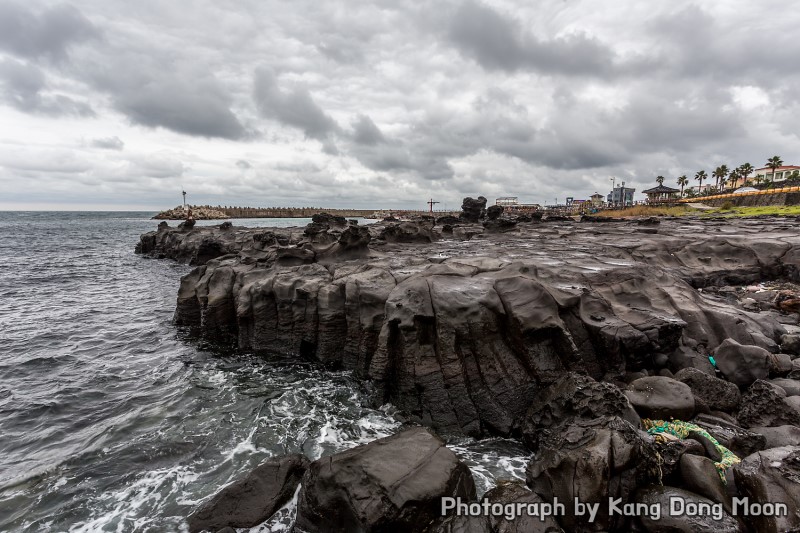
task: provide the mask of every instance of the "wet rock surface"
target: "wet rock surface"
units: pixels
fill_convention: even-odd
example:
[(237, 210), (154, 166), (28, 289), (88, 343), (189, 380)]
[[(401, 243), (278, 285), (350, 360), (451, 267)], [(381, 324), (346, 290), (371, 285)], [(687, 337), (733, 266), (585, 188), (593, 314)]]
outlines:
[(671, 509), (672, 501), (680, 501), (687, 505), (693, 505), (696, 509), (699, 505), (712, 506), (714, 502), (698, 495), (682, 489), (666, 486), (655, 486), (640, 490), (637, 496), (637, 502), (648, 507), (655, 506), (659, 509), (656, 513), (643, 513), (637, 517), (640, 524), (645, 531), (654, 532), (719, 533), (735, 533), (747, 530), (734, 518), (723, 511), (720, 521), (710, 514), (696, 515), (672, 513)]
[(641, 417), (668, 420), (672, 419), (687, 420), (693, 416), (695, 409), (695, 401), (691, 389), (686, 384), (665, 376), (650, 376), (637, 379), (630, 384), (625, 392), (627, 397)]
[(460, 498), (469, 502), (476, 500), (474, 481), (468, 467), (449, 450), (441, 439), (423, 428), (413, 428), (392, 436), (312, 462), (302, 481), (302, 487), (298, 498), (297, 527), (310, 533), (336, 531), (393, 532), (425, 530), (441, 518), (442, 497)]
[(786, 514), (780, 517), (777, 513), (767, 514), (762, 511), (759, 516), (749, 516), (748, 520), (756, 531), (795, 531), (800, 529), (800, 446), (787, 446), (766, 450), (752, 455), (743, 460), (741, 464), (734, 467), (737, 482), (742, 496), (759, 505), (781, 503), (787, 505)]
[[(529, 487), (547, 501), (557, 500), (565, 505), (566, 513), (559, 521), (566, 530), (601, 531), (624, 528), (625, 518), (609, 512), (608, 498), (618, 499), (625, 504), (631, 502), (638, 487), (657, 482), (659, 474), (659, 462), (655, 449), (644, 435), (628, 422), (617, 417), (601, 417), (590, 420), (580, 420), (568, 425), (559, 433), (549, 433), (546, 438), (540, 439), (538, 450), (530, 462), (526, 474), (526, 482)], [(575, 500), (585, 503), (599, 503), (600, 507), (594, 521), (588, 516), (575, 513)]]
[(759, 426), (770, 427), (785, 425), (791, 425), (800, 426), (800, 408), (788, 402), (784, 389), (776, 385), (763, 380), (757, 380), (742, 397), (742, 405), (737, 418), (744, 426), (749, 427)]
[[(531, 513), (512, 519), (502, 516), (493, 516), (488, 520), (493, 533), (554, 533), (562, 530), (553, 516), (535, 516)], [(520, 505), (530, 506), (534, 509), (540, 509), (545, 500), (529, 489), (522, 482), (504, 482), (485, 494), (483, 499), (493, 504), (499, 504), (505, 506), (511, 505), (515, 508)]]
[(558, 434), (563, 432), (564, 428), (577, 420), (590, 420), (603, 416), (616, 416), (626, 420), (638, 429), (641, 425), (639, 417), (626, 397), (617, 387), (609, 383), (598, 382), (590, 377), (570, 372), (538, 394), (532, 401), (530, 409), (525, 413), (521, 423), (522, 440), (528, 448), (535, 451), (539, 449), (540, 439), (546, 439), (553, 433)]
[[(313, 242), (302, 229), (195, 228), (186, 232), (165, 226), (141, 238), (140, 253), (203, 264), (182, 280), (175, 321), (210, 339), (247, 350), (282, 351), (316, 359), (333, 367), (351, 369), (374, 384), (377, 402), (392, 402), (416, 421), (441, 430), (477, 435), (510, 433), (537, 393), (571, 370), (601, 381), (620, 382), (627, 373), (675, 373), (689, 366), (713, 374), (709, 356), (714, 352), (722, 377), (743, 388), (762, 377), (791, 373), (793, 362), (777, 353), (781, 340), (791, 345), (784, 314), (777, 309), (750, 313), (736, 301), (702, 289), (737, 280), (750, 282), (768, 275), (798, 275), (792, 262), (799, 258), (797, 233), (780, 223), (736, 221), (713, 232), (697, 229), (714, 223), (664, 220), (655, 236), (632, 235), (636, 222), (592, 225), (568, 222), (518, 224), (512, 232), (490, 233), (478, 224), (456, 224), (452, 237), (442, 238), (432, 221), (383, 223), (360, 227), (319, 219), (332, 241)], [(736, 393), (720, 384), (720, 394), (697, 395), (700, 410), (729, 410)], [(388, 235), (433, 235), (433, 242), (389, 242)], [(483, 203), (468, 202), (474, 211)], [(685, 406), (676, 414), (687, 417)]]
[(238, 480), (227, 486), (202, 505), (188, 517), (189, 532), (194, 533), (205, 531), (217, 531), (225, 527), (246, 528), (255, 527), (268, 519), (283, 505), (292, 498), (299, 483), (309, 464), (308, 459), (301, 455), (294, 454), (270, 459), (264, 462), (242, 479)]

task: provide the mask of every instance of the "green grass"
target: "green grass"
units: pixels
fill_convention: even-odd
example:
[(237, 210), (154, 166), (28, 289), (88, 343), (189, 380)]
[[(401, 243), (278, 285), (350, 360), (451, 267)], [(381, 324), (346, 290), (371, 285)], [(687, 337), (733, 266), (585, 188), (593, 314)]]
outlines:
[(785, 216), (795, 216), (800, 215), (800, 205), (795, 205), (791, 206), (770, 206), (748, 207), (733, 207), (724, 211), (722, 208), (716, 208), (699, 212), (703, 216), (720, 216), (720, 215), (732, 217), (749, 217), (762, 215)]
[(630, 217), (634, 216), (638, 217), (657, 216), (679, 216), (699, 212), (689, 207), (681, 205), (675, 206), (644, 206), (640, 205), (624, 209), (604, 210), (599, 212), (594, 216), (609, 217)]
[(721, 216), (728, 217), (750, 217), (762, 215), (785, 216), (793, 216), (800, 215), (800, 205), (789, 206), (736, 207), (725, 205), (705, 210), (695, 209), (685, 205), (664, 207), (652, 206), (636, 206), (624, 209), (604, 210), (595, 214), (595, 216), (608, 217), (637, 217), (660, 216), (675, 216), (698, 215), (704, 217), (717, 217)]

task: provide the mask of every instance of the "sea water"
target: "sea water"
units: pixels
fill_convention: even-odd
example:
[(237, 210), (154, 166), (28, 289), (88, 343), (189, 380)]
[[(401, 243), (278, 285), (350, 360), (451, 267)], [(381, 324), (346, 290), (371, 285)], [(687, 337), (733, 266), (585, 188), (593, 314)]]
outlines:
[[(300, 452), (314, 459), (395, 433), (402, 427), (390, 405), (372, 408), (360, 383), (347, 372), (330, 372), (315, 364), (288, 356), (269, 358), (221, 350), (189, 338), (172, 324), (179, 279), (192, 268), (166, 260), (151, 260), (132, 253), (140, 234), (157, 228), (151, 213), (91, 212), (0, 212), (0, 531), (178, 531), (186, 527), (184, 519), (196, 505), (270, 456)], [(449, 444), (472, 468), (480, 494), (492, 487), (497, 478), (523, 477), (527, 454), (519, 444), (505, 439), (456, 439)], [(238, 226), (304, 226), (309, 219), (251, 219), (234, 221)], [(290, 501), (272, 522), (254, 531), (287, 530), (294, 515), (294, 503)], [(219, 224), (200, 220), (199, 225)]]

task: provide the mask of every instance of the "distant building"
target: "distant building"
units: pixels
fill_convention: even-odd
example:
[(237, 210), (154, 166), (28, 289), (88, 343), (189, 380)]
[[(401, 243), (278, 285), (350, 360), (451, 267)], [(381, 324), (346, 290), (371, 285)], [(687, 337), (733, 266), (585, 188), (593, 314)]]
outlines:
[(677, 196), (681, 191), (661, 184), (656, 187), (642, 191), (647, 197), (647, 203), (651, 205), (656, 204), (672, 203), (677, 200)]
[(699, 194), (715, 188), (713, 181), (712, 183), (706, 183), (701, 186), (698, 185), (689, 187), (685, 189), (686, 191), (690, 190), (696, 194)]
[(590, 200), (592, 206), (597, 207), (602, 207), (604, 203), (604, 196), (596, 192), (595, 194), (591, 195)]
[(514, 206), (519, 205), (518, 197), (501, 197), (496, 199), (496, 205), (501, 206)]
[(518, 197), (498, 197), (496, 201), (495, 205), (503, 207), (506, 212), (511, 213), (522, 214), (535, 212), (541, 210), (542, 206), (539, 204), (534, 204), (520, 203)]
[(748, 182), (749, 182), (760, 176), (764, 181), (775, 181), (777, 182), (784, 181), (789, 178), (795, 173), (800, 174), (800, 166), (786, 165), (776, 168), (773, 176), (773, 170), (769, 167), (765, 167), (754, 170), (753, 177), (748, 178)]
[(633, 205), (633, 199), (635, 188), (617, 186), (607, 195), (607, 202), (613, 206), (629, 206)]

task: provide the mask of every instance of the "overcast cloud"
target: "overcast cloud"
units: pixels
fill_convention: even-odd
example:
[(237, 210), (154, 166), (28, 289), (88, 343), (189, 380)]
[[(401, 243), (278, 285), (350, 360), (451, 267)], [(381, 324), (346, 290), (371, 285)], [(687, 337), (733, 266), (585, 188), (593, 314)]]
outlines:
[(457, 208), (463, 196), (519, 196), (522, 201), (544, 203), (609, 191), (611, 175), (641, 190), (653, 185), (658, 174), (673, 185), (678, 175), (749, 162), (758, 167), (776, 153), (788, 164), (798, 164), (800, 94), (798, 69), (800, 12), (788, 1), (619, 2), (599, 4), (586, 0), (511, 1), (445, 0), (439, 2), (197, 1), (188, 5), (164, 1), (81, 0), (67, 3), (0, 0), (0, 209), (44, 208), (161, 209), (179, 204), (183, 189), (191, 202), (229, 205), (424, 208), (429, 197), (442, 202), (436, 207)]

